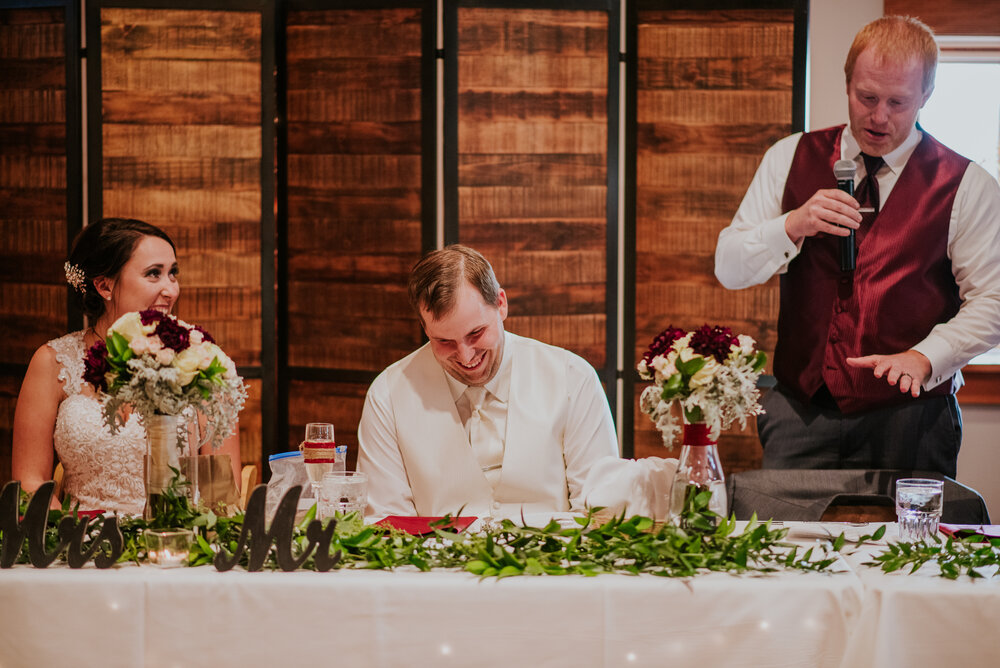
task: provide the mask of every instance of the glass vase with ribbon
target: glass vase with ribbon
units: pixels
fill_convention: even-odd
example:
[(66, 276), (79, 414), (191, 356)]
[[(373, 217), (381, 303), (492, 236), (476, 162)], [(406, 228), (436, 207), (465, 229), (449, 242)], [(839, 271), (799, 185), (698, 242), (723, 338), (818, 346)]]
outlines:
[(179, 415), (152, 414), (143, 417), (146, 434), (146, 454), (144, 460), (144, 479), (146, 494), (144, 517), (147, 521), (153, 520), (171, 509), (180, 498), (185, 499), (189, 508), (198, 508), (201, 503), (202, 481), (198, 479), (203, 468), (211, 471), (204, 460), (210, 459), (212, 455), (199, 455), (200, 448), (211, 439), (212, 426), (203, 429), (193, 409), (189, 408)]
[[(728, 508), (724, 475), (718, 449), (717, 439), (709, 425), (703, 423), (683, 424), (681, 449), (677, 468), (671, 489), (670, 517), (673, 522), (684, 525), (686, 516), (706, 508), (721, 517), (726, 517)], [(708, 492), (711, 496), (706, 499), (697, 497), (704, 492)]]
[(185, 460), (185, 440), (178, 432), (178, 415), (153, 414), (145, 417), (143, 421), (146, 433), (146, 454), (144, 460), (144, 477), (146, 496), (144, 515), (145, 520), (152, 520), (166, 512), (171, 506), (173, 497), (184, 496), (193, 506), (195, 501), (191, 496), (198, 485), (187, 479), (182, 469), (182, 460)]

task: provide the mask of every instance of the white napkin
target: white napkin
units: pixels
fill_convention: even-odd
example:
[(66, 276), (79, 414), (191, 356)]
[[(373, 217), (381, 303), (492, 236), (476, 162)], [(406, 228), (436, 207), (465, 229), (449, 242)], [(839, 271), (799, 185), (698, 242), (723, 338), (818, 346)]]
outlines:
[(627, 516), (642, 515), (658, 520), (666, 519), (669, 511), (671, 487), (678, 463), (678, 459), (650, 457), (635, 460), (608, 457), (597, 462), (591, 469), (583, 485), (583, 497), (588, 507), (602, 506), (609, 512), (620, 514), (624, 509)]

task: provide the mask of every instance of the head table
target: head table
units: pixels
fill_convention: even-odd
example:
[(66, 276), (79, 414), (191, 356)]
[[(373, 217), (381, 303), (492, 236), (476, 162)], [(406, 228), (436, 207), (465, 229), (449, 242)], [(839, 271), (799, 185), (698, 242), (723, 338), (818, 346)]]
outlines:
[[(682, 580), (647, 575), (549, 576), (482, 580), (465, 572), (335, 570), (330, 572), (219, 572), (211, 567), (166, 569), (128, 564), (110, 569), (18, 566), (0, 572), (0, 666), (242, 666), (649, 666), (994, 666), (1000, 653), (1000, 590), (995, 579), (947, 581), (931, 573), (889, 574), (860, 565), (870, 555), (866, 547), (842, 557), (829, 573), (786, 572), (769, 575), (710, 574)], [(789, 523), (791, 540), (807, 545), (826, 533), (871, 533), (875, 527)]]

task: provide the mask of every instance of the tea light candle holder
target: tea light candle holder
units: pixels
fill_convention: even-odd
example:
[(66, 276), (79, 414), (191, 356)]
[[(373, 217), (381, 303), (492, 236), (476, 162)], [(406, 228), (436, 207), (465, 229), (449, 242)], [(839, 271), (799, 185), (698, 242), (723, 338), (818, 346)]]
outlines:
[(148, 529), (144, 531), (147, 550), (147, 556), (150, 563), (161, 568), (172, 568), (186, 565), (194, 537), (194, 531), (187, 529), (182, 529), (166, 531), (160, 531)]

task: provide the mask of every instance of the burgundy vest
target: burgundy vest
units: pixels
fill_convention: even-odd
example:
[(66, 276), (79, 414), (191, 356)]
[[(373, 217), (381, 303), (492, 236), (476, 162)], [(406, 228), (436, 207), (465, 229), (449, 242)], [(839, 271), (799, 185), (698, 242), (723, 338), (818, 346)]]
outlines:
[[(873, 376), (872, 370), (849, 367), (845, 358), (874, 354), (890, 354), (905, 351), (926, 337), (933, 327), (954, 317), (960, 306), (959, 292), (947, 253), (949, 222), (955, 195), (969, 162), (925, 133), (870, 227), (857, 232), (857, 265), (854, 273), (839, 270), (839, 237), (822, 234), (804, 239), (801, 251), (780, 279), (780, 306), (774, 368), (777, 379), (805, 402), (825, 383), (843, 413), (850, 414), (905, 402), (913, 398)], [(840, 138), (844, 125), (804, 134), (798, 144), (783, 193), (782, 208), (785, 213), (804, 204), (818, 189), (837, 188), (832, 166), (840, 157)], [(958, 390), (954, 376), (926, 394), (943, 395)]]

